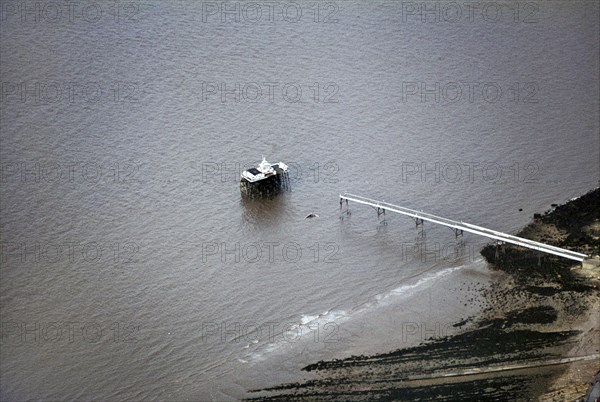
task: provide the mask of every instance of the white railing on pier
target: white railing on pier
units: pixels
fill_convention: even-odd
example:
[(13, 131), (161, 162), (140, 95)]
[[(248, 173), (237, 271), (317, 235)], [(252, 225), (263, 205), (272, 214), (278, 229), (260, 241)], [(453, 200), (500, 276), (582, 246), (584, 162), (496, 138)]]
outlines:
[(443, 225), (460, 231), (467, 232), (483, 236), (489, 238), (525, 247), (542, 252), (560, 256), (569, 259), (581, 262), (590, 256), (580, 253), (519, 237), (460, 221), (453, 220), (392, 204), (385, 202), (347, 193), (340, 194), (340, 202), (343, 200), (355, 202), (410, 216), (410, 217)]

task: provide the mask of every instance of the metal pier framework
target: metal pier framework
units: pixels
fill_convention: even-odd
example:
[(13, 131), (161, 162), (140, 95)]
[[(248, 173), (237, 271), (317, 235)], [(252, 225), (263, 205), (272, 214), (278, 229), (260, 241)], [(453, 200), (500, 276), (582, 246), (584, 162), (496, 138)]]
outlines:
[(371, 206), (377, 209), (378, 217), (385, 214), (386, 210), (409, 216), (414, 219), (417, 226), (422, 225), (426, 221), (436, 223), (451, 228), (457, 237), (466, 232), (472, 233), (502, 242), (514, 244), (542, 252), (551, 254), (581, 262), (590, 257), (585, 254), (580, 253), (515, 236), (460, 221), (456, 221), (438, 216), (380, 201), (348, 193), (340, 194), (340, 209), (342, 209), (345, 200), (346, 210), (341, 212), (349, 214), (348, 201), (351, 201)]

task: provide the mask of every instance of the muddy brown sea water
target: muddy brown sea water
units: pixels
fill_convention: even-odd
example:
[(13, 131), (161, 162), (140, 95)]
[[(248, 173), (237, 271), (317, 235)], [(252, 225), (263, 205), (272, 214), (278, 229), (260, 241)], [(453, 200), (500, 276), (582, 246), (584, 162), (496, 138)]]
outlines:
[[(425, 3), (435, 9), (422, 20), (421, 2), (355, 1), (258, 3), (235, 2), (149, 1), (140, 0), (56, 2), (1, 0), (0, 5), (0, 229), (2, 245), (0, 264), (0, 400), (237, 400), (248, 397), (247, 390), (300, 381), (315, 374), (299, 370), (314, 362), (416, 346), (426, 338), (463, 331), (451, 325), (473, 316), (484, 307), (482, 293), (496, 278), (478, 252), (487, 240), (467, 235), (457, 241), (449, 229), (425, 224), (425, 237), (411, 219), (387, 213), (384, 221), (369, 207), (350, 204), (352, 214), (340, 217), (338, 194), (347, 191), (514, 234), (535, 214), (598, 186), (598, 3), (594, 1), (530, 1), (521, 3), (489, 2), (471, 12), (463, 6), (458, 20), (451, 22), (454, 2)], [(290, 165), (290, 190), (267, 199), (243, 200), (239, 187), (240, 168), (259, 163), (262, 157)]]

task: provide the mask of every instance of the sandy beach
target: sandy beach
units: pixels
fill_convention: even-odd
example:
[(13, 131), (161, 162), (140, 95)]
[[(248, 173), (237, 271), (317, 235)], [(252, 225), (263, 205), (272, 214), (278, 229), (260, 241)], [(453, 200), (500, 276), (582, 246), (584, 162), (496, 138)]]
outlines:
[[(597, 258), (586, 264), (579, 264), (558, 257), (542, 255), (516, 246), (490, 244), (481, 251), (491, 270), (497, 271), (497, 280), (490, 286), (479, 289), (484, 302), (479, 313), (454, 324), (456, 331), (451, 335), (424, 341), (419, 345), (367, 356), (363, 355), (313, 363), (301, 369), (307, 372), (318, 373), (316, 379), (251, 391), (252, 400), (476, 400), (480, 401), (513, 400), (568, 401), (582, 399), (600, 368), (600, 269)], [(542, 214), (535, 214), (533, 221), (519, 232), (520, 236), (595, 256), (600, 252), (600, 190), (597, 189)]]

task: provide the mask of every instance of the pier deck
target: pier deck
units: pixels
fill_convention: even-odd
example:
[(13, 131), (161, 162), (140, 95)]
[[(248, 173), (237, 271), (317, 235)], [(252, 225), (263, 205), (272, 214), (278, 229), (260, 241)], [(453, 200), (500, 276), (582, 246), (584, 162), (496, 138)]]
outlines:
[(475, 234), (500, 241), (521, 246), (542, 252), (551, 254), (581, 262), (590, 257), (585, 254), (572, 251), (504, 233), (479, 226), (460, 221), (457, 221), (388, 203), (348, 193), (340, 194), (340, 205), (344, 199), (346, 202), (351, 201), (375, 207), (384, 211), (391, 211), (412, 217), (418, 224), (426, 221), (431, 222), (449, 227), (453, 229), (457, 235), (466, 232)]

